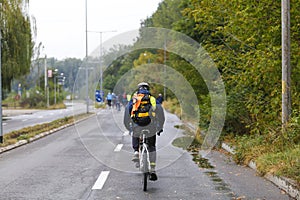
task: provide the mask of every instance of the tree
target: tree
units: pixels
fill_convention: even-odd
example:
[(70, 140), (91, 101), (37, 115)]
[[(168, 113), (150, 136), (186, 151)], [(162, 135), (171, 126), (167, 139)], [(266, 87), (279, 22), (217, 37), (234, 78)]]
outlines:
[(1, 50), (2, 54), (2, 74), (3, 88), (7, 90), (11, 90), (11, 83), (14, 78), (18, 78), (25, 74), (27, 74), (30, 70), (31, 61), (33, 46), (31, 31), (31, 26), (30, 19), (27, 13), (28, 0), (2, 0), (0, 9), (1, 15), (0, 25), (2, 38), (2, 45)]
[[(195, 22), (194, 30), (202, 34), (201, 43), (215, 61), (225, 81), (229, 105), (227, 123), (228, 127), (233, 124), (236, 130), (242, 130), (245, 134), (245, 127), (249, 128), (251, 133), (262, 133), (280, 124), (281, 100), (281, 16), (280, 11), (281, 6), (280, 1), (245, 1), (241, 0), (232, 2), (228, 0), (211, 1), (207, 0), (198, 1), (190, 0), (189, 6), (184, 13), (191, 20)], [(295, 66), (295, 69), (299, 68), (299, 28), (297, 28), (300, 21), (299, 17), (299, 2), (293, 2), (291, 5), (291, 31), (293, 48), (292, 51), (292, 62)], [(294, 92), (294, 106), (299, 109), (299, 94), (296, 86), (299, 81), (299, 76), (293, 75), (292, 89)]]

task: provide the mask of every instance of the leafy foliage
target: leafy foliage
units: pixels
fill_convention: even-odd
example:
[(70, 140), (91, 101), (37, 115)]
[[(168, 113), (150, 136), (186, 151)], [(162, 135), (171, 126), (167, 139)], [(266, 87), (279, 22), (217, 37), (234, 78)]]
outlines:
[[(278, 172), (291, 177), (295, 176), (299, 181), (299, 166), (294, 164), (296, 156), (285, 159), (291, 153), (299, 154), (300, 122), (299, 118), (300, 100), (300, 52), (300, 25), (300, 1), (291, 1), (291, 47), (292, 83), (291, 87), (293, 115), (287, 128), (283, 131), (281, 125), (281, 67), (281, 1), (260, 0), (262, 1), (240, 0), (235, 1), (225, 0), (164, 0), (160, 4), (156, 12), (142, 23), (142, 27), (160, 27), (175, 30), (185, 34), (197, 41), (209, 53), (219, 70), (226, 87), (227, 97), (227, 112), (224, 133), (235, 137), (238, 151), (236, 157), (239, 162), (246, 162), (253, 159), (257, 161), (262, 170), (267, 164), (269, 169), (279, 169)], [(171, 66), (185, 77), (193, 87), (197, 95), (201, 112), (201, 120), (199, 124), (202, 128), (207, 128), (210, 123), (211, 114), (210, 105), (211, 98), (205, 83), (198, 75), (190, 64), (175, 54), (168, 53), (166, 65)], [(137, 65), (141, 65), (147, 62), (143, 55), (146, 49), (130, 60)], [(155, 58), (156, 63), (163, 63), (163, 56), (161, 50), (151, 51), (151, 59)], [(282, 162), (291, 163), (281, 169), (277, 166)]]
[(29, 96), (27, 97), (22, 99), (21, 104), (20, 102), (21, 107), (26, 108), (41, 108), (46, 107), (45, 98), (45, 96), (41, 93), (39, 92), (38, 88), (33, 88), (28, 92)]
[(0, 0), (1, 5), (0, 10), (1, 13), (0, 18), (0, 26), (2, 38), (1, 55), (2, 62), (2, 66), (3, 88), (9, 90), (10, 90), (11, 86), (11, 82), (14, 78), (18, 78), (25, 74), (29, 72), (30, 68), (33, 46), (31, 27), (30, 19), (27, 13), (28, 0)]
[[(194, 28), (195, 32), (199, 32), (202, 36), (200, 41), (215, 61), (220, 71), (225, 82), (228, 99), (228, 112), (226, 126), (228, 128), (232, 127), (235, 132), (245, 133), (260, 134), (268, 132), (270, 128), (280, 124), (281, 100), (281, 14), (280, 16), (281, 4), (277, 1), (236, 1), (234, 2), (226, 0), (216, 1), (207, 1), (209, 0), (195, 1), (191, 0), (188, 7), (183, 10), (183, 14), (190, 20), (194, 21), (195, 26)], [(299, 50), (299, 37), (297, 39), (298, 32), (292, 32), (292, 44)], [(292, 88), (295, 93), (294, 98), (299, 100), (298, 89), (293, 84)], [(300, 22), (298, 18), (294, 18), (291, 30), (295, 29), (295, 21)], [(299, 7), (299, 3), (293, 1), (292, 8)], [(293, 79), (296, 83), (299, 76), (293, 75)], [(299, 104), (294, 103), (294, 109), (299, 108)], [(299, 11), (292, 9), (292, 14)], [(296, 56), (298, 51), (292, 50)]]

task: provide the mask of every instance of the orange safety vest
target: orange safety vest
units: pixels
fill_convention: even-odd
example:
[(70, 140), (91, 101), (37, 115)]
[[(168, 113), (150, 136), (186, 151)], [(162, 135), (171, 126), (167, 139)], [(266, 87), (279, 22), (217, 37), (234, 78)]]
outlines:
[[(142, 98), (146, 95), (144, 94), (135, 94), (133, 97), (133, 105), (131, 113), (131, 116), (134, 116), (134, 113), (139, 110), (138, 109), (141, 104), (145, 104), (150, 103), (152, 106), (152, 110), (155, 110), (156, 108), (156, 102), (155, 98), (150, 95), (149, 94), (150, 98), (149, 101), (151, 102), (146, 101), (142, 101)], [(148, 111), (147, 113), (138, 113), (138, 117), (145, 117), (149, 116), (149, 115)]]

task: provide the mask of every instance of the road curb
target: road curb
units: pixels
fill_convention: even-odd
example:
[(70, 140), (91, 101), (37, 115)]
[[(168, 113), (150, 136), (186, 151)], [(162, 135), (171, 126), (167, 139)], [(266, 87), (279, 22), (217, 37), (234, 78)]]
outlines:
[[(288, 179), (289, 178), (279, 177), (271, 174), (267, 174), (263, 176), (288, 194), (292, 197), (298, 200), (300, 200), (300, 192), (297, 188), (296, 184), (294, 184), (292, 180)], [(221, 147), (228, 152), (234, 155), (235, 153), (235, 147), (231, 147), (231, 146), (223, 142), (222, 141)], [(248, 164), (249, 167), (259, 173), (257, 169), (256, 164), (254, 161), (250, 161)]]
[(51, 134), (68, 127), (74, 125), (74, 124), (85, 120), (95, 115), (93, 113), (93, 115), (86, 117), (82, 119), (76, 121), (72, 123), (66, 124), (60, 127), (44, 132), (41, 133), (33, 137), (28, 139), (29, 140), (21, 140), (14, 144), (3, 147), (0, 148), (0, 154), (1, 154), (8, 151), (24, 145), (32, 142), (42, 138), (46, 136)]

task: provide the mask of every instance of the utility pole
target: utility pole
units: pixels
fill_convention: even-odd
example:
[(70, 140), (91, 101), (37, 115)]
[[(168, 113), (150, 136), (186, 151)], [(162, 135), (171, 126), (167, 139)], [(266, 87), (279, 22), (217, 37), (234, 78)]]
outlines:
[(282, 0), (282, 6), (281, 10), (282, 20), (282, 123), (284, 127), (288, 122), (291, 114), (291, 76), (290, 55), (290, 0)]
[(44, 62), (44, 82), (45, 86), (44, 87), (44, 91), (46, 95), (44, 96), (46, 96), (46, 100), (47, 108), (49, 108), (49, 97), (48, 82), (48, 77), (47, 62), (47, 55), (45, 55)]
[(57, 81), (56, 77), (58, 72), (58, 69), (53, 70), (55, 71), (53, 78), (54, 78), (54, 106), (56, 103), (56, 94), (57, 88), (56, 90), (57, 85)]
[(86, 109), (86, 113), (89, 113), (89, 91), (88, 76), (88, 37), (87, 22), (87, 0), (85, 0), (85, 23), (86, 27), (84, 28), (86, 28), (85, 33), (86, 31), (86, 57), (85, 55), (86, 59), (86, 88), (87, 86), (86, 93), (86, 105), (87, 105)]
[(166, 37), (165, 35), (164, 44), (164, 92), (163, 99), (166, 100)]
[(104, 32), (99, 32), (100, 34), (100, 44), (99, 55), (100, 53), (99, 57), (100, 73), (100, 96), (103, 103), (104, 101), (104, 95), (101, 94), (104, 94), (103, 89), (103, 75), (102, 60), (102, 33)]
[(1, 26), (0, 28), (0, 124), (1, 122), (0, 127), (0, 143), (3, 143), (3, 133), (2, 118), (2, 71), (1, 73), (2, 64), (1, 59), (2, 61), (1, 57), (2, 58), (1, 54), (2, 46), (2, 42), (1, 44), (2, 39), (1, 30)]

